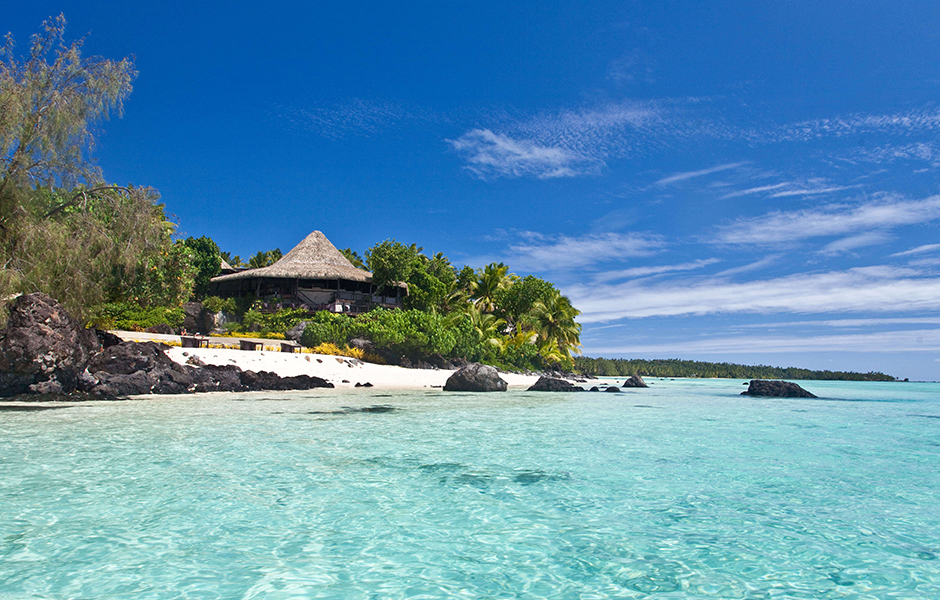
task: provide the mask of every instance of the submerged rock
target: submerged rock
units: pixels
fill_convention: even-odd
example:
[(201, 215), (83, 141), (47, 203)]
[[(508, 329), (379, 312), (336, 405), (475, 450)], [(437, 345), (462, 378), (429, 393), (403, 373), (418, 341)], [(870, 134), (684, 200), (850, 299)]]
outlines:
[(648, 386), (641, 376), (634, 374), (629, 378), (625, 381), (622, 387), (647, 388)]
[(536, 383), (529, 387), (527, 391), (562, 392), (577, 392), (584, 391), (581, 387), (576, 386), (565, 380), (546, 376), (540, 376)]
[(460, 391), (483, 392), (507, 391), (508, 383), (500, 378), (497, 370), (493, 366), (471, 363), (457, 371), (448, 378), (444, 386), (444, 391)]
[(794, 383), (783, 381), (761, 380), (751, 380), (747, 391), (740, 393), (744, 395), (766, 397), (786, 397), (809, 398), (815, 398), (818, 397)]

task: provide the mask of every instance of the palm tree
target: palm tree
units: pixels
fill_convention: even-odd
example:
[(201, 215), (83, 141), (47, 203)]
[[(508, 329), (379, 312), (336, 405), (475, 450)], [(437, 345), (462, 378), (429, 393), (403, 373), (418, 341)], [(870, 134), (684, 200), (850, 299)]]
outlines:
[(473, 289), (471, 295), (475, 305), (482, 313), (492, 313), (497, 309), (496, 298), (499, 292), (509, 287), (519, 278), (515, 274), (508, 274), (509, 267), (502, 263), (492, 263), (477, 271), (477, 279), (472, 285)]
[(554, 342), (558, 351), (569, 357), (571, 353), (580, 354), (580, 339), (581, 325), (575, 322), (575, 318), (581, 313), (571, 305), (570, 300), (557, 291), (553, 294), (548, 295), (535, 303), (530, 314), (531, 320), (538, 334), (540, 350)]

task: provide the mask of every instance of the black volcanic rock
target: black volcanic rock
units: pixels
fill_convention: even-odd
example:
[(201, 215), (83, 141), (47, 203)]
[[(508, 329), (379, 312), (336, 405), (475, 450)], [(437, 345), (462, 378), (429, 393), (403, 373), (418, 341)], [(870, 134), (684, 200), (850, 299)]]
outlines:
[(529, 387), (526, 391), (561, 392), (577, 392), (584, 391), (581, 387), (576, 386), (565, 380), (546, 376), (540, 376), (536, 383)]
[(443, 389), (447, 391), (462, 391), (483, 392), (506, 391), (508, 386), (507, 382), (501, 379), (497, 370), (491, 366), (475, 363), (471, 363), (457, 371), (448, 378)]
[(622, 387), (647, 388), (648, 386), (642, 378), (639, 375), (635, 374), (629, 378), (625, 381)]
[(86, 330), (54, 300), (42, 293), (19, 296), (11, 305), (9, 321), (0, 341), (0, 396), (29, 395), (35, 397), (66, 399), (68, 395), (78, 396), (82, 394), (107, 399), (148, 394), (176, 394), (215, 391), (301, 390), (334, 386), (322, 378), (303, 375), (283, 378), (273, 373), (244, 371), (233, 365), (224, 366), (204, 365), (192, 357), (187, 365), (178, 364), (164, 353), (168, 346), (152, 342), (124, 342), (109, 332)]
[(41, 293), (20, 295), (11, 303), (7, 325), (0, 340), (0, 396), (9, 396), (25, 393), (37, 393), (48, 394), (69, 393), (75, 390), (86, 365), (101, 346), (93, 330), (86, 329), (66, 312), (53, 298)]
[(741, 393), (741, 395), (757, 396), (762, 397), (785, 397), (808, 398), (816, 398), (816, 396), (794, 383), (783, 381), (759, 380), (751, 380), (747, 391)]

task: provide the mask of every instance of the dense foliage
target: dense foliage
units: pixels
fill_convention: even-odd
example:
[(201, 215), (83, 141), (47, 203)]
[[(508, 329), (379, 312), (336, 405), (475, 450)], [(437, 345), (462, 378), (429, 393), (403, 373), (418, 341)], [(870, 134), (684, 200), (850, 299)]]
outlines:
[(150, 188), (107, 184), (89, 156), (95, 140), (93, 125), (114, 111), (119, 114), (136, 75), (131, 59), (116, 61), (81, 55), (81, 40), (68, 45), (63, 40), (65, 20), (61, 17), (43, 23), (43, 33), (33, 37), (28, 57), (20, 62), (14, 54), (14, 42), (9, 34), (0, 61), (0, 260), (5, 267), (0, 272), (0, 296), (40, 290), (58, 299), (73, 315), (86, 320), (107, 303), (127, 303), (142, 307), (179, 305), (191, 295), (195, 274), (190, 249), (172, 241), (174, 225), (167, 220), (158, 194)]
[(877, 372), (859, 373), (821, 370), (812, 370), (790, 367), (784, 368), (761, 365), (751, 366), (729, 363), (716, 363), (671, 359), (651, 360), (595, 358), (579, 357), (574, 360), (577, 371), (596, 376), (630, 376), (634, 374), (658, 377), (690, 377), (713, 378), (821, 380), (880, 381), (895, 381), (894, 377)]
[(183, 243), (191, 252), (192, 264), (195, 270), (193, 294), (193, 299), (201, 300), (208, 294), (209, 290), (210, 279), (219, 274), (221, 265), (221, 256), (219, 247), (214, 241), (204, 236), (199, 238), (188, 237)]
[(183, 323), (184, 312), (181, 307), (170, 308), (161, 306), (143, 308), (136, 304), (123, 302), (107, 304), (99, 308), (92, 324), (96, 327), (102, 329), (113, 329), (129, 331), (142, 331), (147, 328), (162, 324), (178, 327)]

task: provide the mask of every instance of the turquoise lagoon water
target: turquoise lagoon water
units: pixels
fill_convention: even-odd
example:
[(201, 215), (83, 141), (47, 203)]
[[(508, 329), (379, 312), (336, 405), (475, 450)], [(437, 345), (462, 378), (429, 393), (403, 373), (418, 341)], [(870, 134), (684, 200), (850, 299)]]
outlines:
[(448, 394), (441, 392), (320, 391), (297, 393), (165, 397), (37, 411), (0, 411), (0, 598), (695, 598), (940, 598), (940, 384), (805, 382), (803, 386), (828, 399), (753, 399), (740, 396), (741, 380), (655, 380), (652, 388), (617, 394)]

